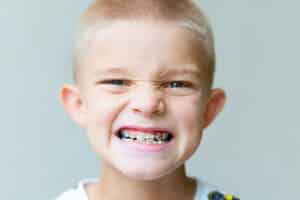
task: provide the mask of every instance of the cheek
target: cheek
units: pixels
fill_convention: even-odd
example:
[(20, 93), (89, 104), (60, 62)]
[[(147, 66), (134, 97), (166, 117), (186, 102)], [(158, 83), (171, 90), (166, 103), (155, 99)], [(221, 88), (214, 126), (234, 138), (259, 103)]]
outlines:
[(100, 123), (101, 125), (105, 125), (102, 122), (112, 121), (117, 112), (120, 108), (122, 104), (122, 102), (120, 98), (114, 97), (110, 95), (104, 94), (98, 94), (100, 95), (95, 96), (91, 99), (90, 100), (88, 105), (89, 115), (89, 121), (92, 121)]
[(196, 126), (197, 127), (199, 126), (201, 121), (202, 121), (203, 111), (203, 104), (200, 97), (196, 96), (191, 96), (193, 97), (186, 98), (185, 100), (177, 101), (173, 106), (176, 111), (175, 115), (179, 121), (184, 122), (184, 123), (186, 126), (191, 128)]
[(124, 104), (125, 100), (123, 100), (119, 97), (109, 95), (105, 94), (98, 94), (89, 99), (88, 104), (88, 120), (88, 126), (87, 128), (90, 136), (94, 138), (97, 137), (97, 138), (101, 137), (101, 138), (105, 137), (107, 138), (111, 135), (113, 122), (122, 108)]
[(174, 113), (175, 118), (176, 116), (177, 125), (177, 129), (179, 133), (179, 141), (180, 139), (179, 150), (181, 152), (186, 156), (183, 157), (187, 158), (188, 157), (195, 151), (201, 140), (203, 123), (203, 106), (202, 99), (199, 97), (191, 97), (189, 98), (188, 98), (184, 101), (180, 101), (174, 109), (176, 109), (176, 113)]
[(122, 108), (124, 104), (124, 100), (110, 95), (100, 93), (98, 94), (90, 95), (87, 104), (87, 135), (89, 142), (91, 146), (97, 153), (102, 159), (106, 159), (106, 155), (108, 154), (107, 150), (109, 149), (112, 133), (112, 127), (113, 123), (119, 112)]

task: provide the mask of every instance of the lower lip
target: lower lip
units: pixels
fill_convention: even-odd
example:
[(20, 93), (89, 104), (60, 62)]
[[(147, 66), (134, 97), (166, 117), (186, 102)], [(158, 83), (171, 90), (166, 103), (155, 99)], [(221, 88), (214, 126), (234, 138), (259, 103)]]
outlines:
[(164, 151), (168, 149), (174, 142), (174, 138), (172, 138), (172, 140), (166, 143), (162, 144), (146, 144), (135, 142), (126, 141), (122, 140), (117, 136), (114, 135), (114, 139), (116, 139), (116, 141), (121, 147), (129, 149), (133, 149), (133, 150), (142, 152), (151, 153), (155, 153)]

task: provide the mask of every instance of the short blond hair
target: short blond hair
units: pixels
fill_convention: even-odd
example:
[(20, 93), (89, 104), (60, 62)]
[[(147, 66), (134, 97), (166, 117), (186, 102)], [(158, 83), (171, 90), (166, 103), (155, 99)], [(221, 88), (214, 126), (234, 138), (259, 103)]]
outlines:
[(109, 25), (121, 20), (134, 21), (145, 21), (150, 20), (155, 21), (160, 20), (174, 22), (179, 26), (192, 31), (196, 33), (199, 39), (200, 39), (209, 58), (208, 74), (209, 88), (212, 85), (215, 68), (215, 55), (213, 33), (208, 19), (198, 5), (198, 4), (191, 0), (95, 0), (81, 16), (74, 48), (73, 71), (73, 77), (75, 82), (78, 82), (79, 66), (79, 62), (78, 61), (82, 51), (93, 33), (105, 28)]

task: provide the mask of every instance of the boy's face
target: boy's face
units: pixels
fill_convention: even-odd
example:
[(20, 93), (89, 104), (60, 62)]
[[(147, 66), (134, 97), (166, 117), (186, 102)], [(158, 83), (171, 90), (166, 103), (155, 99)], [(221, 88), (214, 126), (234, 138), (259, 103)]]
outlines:
[[(103, 159), (103, 164), (117, 170), (127, 176), (136, 179), (150, 180), (158, 178), (170, 173), (180, 166), (189, 158), (199, 145), (203, 130), (223, 107), (224, 95), (222, 90), (212, 91), (210, 99), (204, 92), (206, 74), (200, 67), (208, 64), (208, 60), (201, 46), (193, 37), (192, 33), (173, 25), (162, 23), (147, 23), (119, 22), (96, 34), (83, 55), (80, 65), (81, 70), (79, 87), (64, 85), (61, 95), (63, 103), (73, 119), (86, 129), (89, 140), (96, 153)], [(169, 141), (165, 140), (160, 142), (156, 141), (153, 136), (158, 136), (157, 133), (168, 133)], [(129, 134), (131, 139), (120, 139), (120, 128), (123, 137)], [(152, 137), (151, 144), (147, 144), (145, 136)]]

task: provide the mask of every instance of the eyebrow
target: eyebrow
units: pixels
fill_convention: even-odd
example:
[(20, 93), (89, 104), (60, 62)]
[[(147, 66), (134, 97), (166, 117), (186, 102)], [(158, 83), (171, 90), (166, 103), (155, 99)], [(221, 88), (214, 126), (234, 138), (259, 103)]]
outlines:
[(189, 68), (185, 67), (178, 67), (180, 68), (172, 69), (167, 69), (161, 72), (160, 71), (159, 77), (168, 77), (180, 75), (191, 75), (196, 77), (200, 77), (201, 76), (201, 72), (199, 68), (197, 67), (187, 67)]
[(116, 74), (124, 75), (125, 73), (126, 75), (130, 74), (128, 70), (126, 68), (120, 67), (112, 67), (106, 70), (103, 70), (99, 69), (94, 71), (93, 74), (94, 75), (113, 74), (113, 75)]

